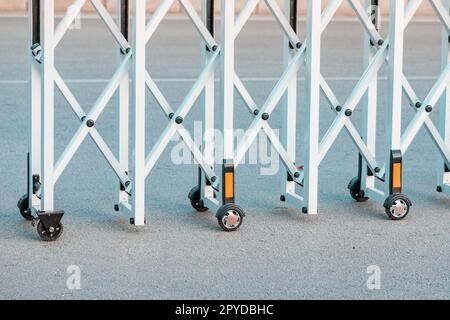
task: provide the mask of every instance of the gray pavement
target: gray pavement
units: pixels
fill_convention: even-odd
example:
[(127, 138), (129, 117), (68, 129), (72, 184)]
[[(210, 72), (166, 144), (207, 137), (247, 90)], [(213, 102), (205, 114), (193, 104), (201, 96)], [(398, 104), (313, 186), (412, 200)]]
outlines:
[[(0, 200), (0, 298), (93, 299), (107, 298), (132, 299), (299, 299), (389, 299), (450, 299), (450, 197), (435, 192), (436, 151), (425, 130), (421, 131), (405, 158), (405, 192), (415, 202), (409, 217), (399, 223), (388, 220), (382, 207), (372, 202), (358, 204), (351, 199), (346, 188), (348, 182), (356, 173), (357, 151), (344, 132), (321, 166), (320, 177), (320, 215), (309, 217), (279, 202), (279, 176), (259, 176), (259, 166), (243, 165), (237, 172), (237, 201), (247, 212), (245, 223), (238, 232), (227, 234), (221, 231), (211, 213), (196, 213), (188, 204), (187, 193), (196, 182), (197, 166), (172, 166), (168, 149), (147, 182), (147, 227), (137, 229), (129, 225), (125, 218), (113, 210), (117, 181), (91, 140), (86, 140), (56, 187), (56, 207), (66, 210), (65, 231), (61, 239), (54, 243), (42, 243), (33, 228), (19, 216), (15, 204), (26, 188), (26, 162), (28, 122), (27, 74), (27, 24), (25, 19), (0, 18), (0, 151), (1, 192)], [(105, 84), (102, 80), (111, 76), (115, 59), (112, 39), (98, 20), (82, 20), (82, 30), (71, 31), (58, 50), (57, 67), (83, 106), (88, 110)], [(149, 68), (172, 104), (179, 104), (192, 82), (188, 80), (198, 73), (199, 38), (185, 21), (171, 20), (157, 33), (149, 58)], [(252, 21), (237, 42), (237, 69), (258, 103), (262, 103), (281, 72), (280, 31), (273, 22)], [(340, 99), (344, 100), (362, 71), (362, 32), (356, 22), (343, 21), (332, 24), (323, 37), (323, 72)], [(405, 70), (419, 94), (426, 94), (439, 70), (439, 26), (433, 22), (412, 23), (406, 35)], [(56, 96), (56, 154), (59, 155), (77, 128), (78, 123), (61, 96)], [(117, 96), (99, 119), (98, 128), (112, 148), (116, 148), (115, 137)], [(149, 99), (148, 128), (149, 147), (165, 123), (153, 100)], [(66, 268), (71, 265), (81, 266), (83, 289), (72, 291), (66, 288)], [(384, 137), (384, 111), (386, 107), (386, 81), (381, 78), (378, 148), (382, 156)], [(381, 290), (367, 289), (367, 267), (372, 265), (381, 267)], [(251, 121), (241, 101), (237, 100), (236, 126), (244, 129)], [(332, 121), (333, 115), (323, 99), (321, 111), (322, 134)], [(300, 102), (299, 107), (299, 163), (301, 158), (304, 105)], [(403, 129), (414, 113), (405, 104)], [(200, 117), (197, 107), (189, 118), (189, 123)], [(273, 115), (273, 127), (279, 127), (279, 115)], [(355, 123), (359, 124), (361, 108), (354, 115)], [(299, 91), (303, 91), (305, 82), (299, 81)], [(251, 78), (265, 78), (258, 82)]]

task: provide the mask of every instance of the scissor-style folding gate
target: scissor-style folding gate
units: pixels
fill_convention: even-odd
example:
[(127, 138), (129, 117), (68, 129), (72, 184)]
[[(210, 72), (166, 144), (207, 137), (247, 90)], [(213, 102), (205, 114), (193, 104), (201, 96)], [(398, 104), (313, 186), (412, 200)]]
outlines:
[[(341, 130), (345, 128), (360, 152), (370, 170), (377, 176), (381, 178), (385, 175), (375, 159), (375, 136), (371, 134), (375, 129), (374, 116), (376, 109), (376, 83), (379, 70), (387, 57), (388, 43), (384, 42), (377, 32), (378, 17), (374, 17), (367, 12), (358, 0), (348, 1), (353, 8), (366, 31), (366, 61), (367, 69), (347, 100), (344, 104), (339, 103), (331, 88), (321, 74), (320, 62), (321, 50), (321, 35), (331, 21), (344, 0), (330, 0), (323, 11), (321, 1), (308, 1), (307, 14), (307, 39), (302, 42), (297, 35), (297, 12), (298, 0), (285, 0), (285, 15), (274, 0), (264, 0), (285, 34), (285, 71), (262, 107), (258, 108), (236, 74), (235, 79), (236, 88), (253, 113), (255, 117), (246, 135), (237, 148), (235, 160), (237, 164), (241, 162), (248, 149), (261, 130), (266, 134), (277, 152), (285, 167), (282, 177), (281, 199), (296, 207), (302, 208), (303, 213), (316, 214), (318, 210), (318, 170), (321, 162)], [(297, 73), (302, 64), (306, 64), (305, 127), (304, 135), (305, 143), (304, 154), (305, 162), (303, 166), (299, 166), (296, 161), (296, 152), (297, 92)], [(327, 97), (337, 118), (321, 141), (319, 134), (319, 105), (321, 91)], [(364, 132), (362, 136), (349, 120), (355, 108), (366, 93), (366, 113), (371, 113), (364, 124)], [(269, 118), (284, 95), (282, 115), (282, 135), (280, 142), (268, 123)], [(260, 0), (248, 0), (242, 15), (237, 20), (237, 33)], [(383, 47), (384, 59), (375, 64), (370, 47), (379, 48)], [(378, 1), (366, 1), (366, 5), (373, 5), (376, 12)], [(296, 194), (296, 185), (303, 188), (303, 195)], [(359, 184), (359, 180), (351, 184)]]
[[(359, 172), (358, 177), (352, 180), (349, 185), (350, 192), (357, 201), (364, 201), (371, 197), (381, 202), (388, 195), (383, 203), (387, 213), (392, 219), (397, 220), (404, 218), (408, 213), (411, 202), (407, 197), (401, 194), (402, 184), (402, 158), (422, 126), (425, 126), (440, 153), (438, 169), (438, 185), (437, 190), (448, 192), (448, 172), (449, 164), (448, 133), (449, 119), (447, 114), (448, 106), (450, 102), (448, 94), (450, 79), (449, 46), (449, 28), (450, 24), (449, 7), (450, 1), (428, 0), (443, 26), (442, 37), (442, 71), (437, 80), (424, 99), (420, 99), (403, 72), (404, 39), (404, 32), (420, 6), (425, 0), (413, 0), (407, 1), (390, 1), (390, 36), (379, 46), (367, 46), (366, 50), (373, 50), (368, 70), (374, 67), (379, 68), (383, 61), (387, 61), (389, 68), (388, 86), (389, 90), (388, 105), (388, 118), (387, 165), (380, 168), (370, 164), (370, 159), (360, 152), (364, 160), (359, 162)], [(373, 94), (369, 90), (366, 97), (366, 107), (364, 118), (365, 137), (370, 151), (374, 154), (376, 129), (374, 119), (376, 119), (376, 109), (375, 84), (373, 84)], [(401, 131), (401, 110), (403, 93), (406, 97), (410, 106), (416, 110), (416, 114), (404, 132)], [(429, 116), (438, 103), (441, 98), (440, 123), (440, 129), (436, 128)], [(366, 28), (373, 42), (381, 38), (375, 27), (369, 30), (367, 22)], [(385, 182), (385, 188), (384, 192), (375, 188), (375, 177)], [(356, 12), (361, 11), (357, 9), (355, 1), (351, 1)], [(372, 1), (372, 5), (376, 4), (377, 1)]]
[[(75, 0), (55, 29), (54, 0), (29, 0), (31, 61), (30, 137), (28, 187), (28, 193), (20, 199), (18, 206), (24, 218), (35, 222), (41, 239), (49, 241), (57, 239), (62, 231), (61, 218), (65, 212), (54, 210), (54, 187), (59, 178), (87, 136), (91, 137), (117, 176), (120, 181), (119, 199), (124, 202), (131, 191), (131, 182), (128, 176), (128, 102), (129, 70), (132, 52), (128, 39), (128, 0), (118, 0), (116, 22), (110, 15), (100, 0), (89, 0), (117, 42), (118, 65), (116, 71), (93, 106), (85, 111), (56, 69), (54, 64), (56, 48), (88, 0)], [(54, 147), (55, 134), (54, 103), (55, 89), (60, 91), (80, 122), (80, 126), (60, 157), (55, 162)], [(120, 91), (120, 104), (119, 109), (120, 119), (118, 136), (120, 149), (118, 159), (113, 153), (94, 126), (116, 91)]]
[[(320, 87), (318, 74), (320, 66), (320, 57), (311, 53), (320, 46), (320, 31), (314, 26), (329, 23), (321, 17), (321, 1), (308, 1), (307, 20), (307, 39), (302, 43), (297, 34), (297, 16), (298, 0), (285, 0), (285, 11), (284, 13), (275, 0), (264, 0), (284, 34), (285, 39), (284, 48), (284, 72), (263, 105), (258, 106), (255, 102), (239, 77), (238, 72), (234, 72), (233, 82), (237, 91), (248, 107), (254, 118), (244, 137), (238, 144), (234, 158), (234, 164), (239, 165), (252, 144), (261, 131), (265, 133), (284, 165), (284, 172), (282, 176), (282, 194), (281, 199), (295, 206), (302, 208), (305, 213), (315, 214), (317, 210), (317, 169), (315, 157), (318, 146), (318, 108), (308, 106), (317, 106), (319, 102)], [(307, 79), (305, 125), (305, 155), (304, 176), (295, 161), (296, 147), (297, 87), (297, 72), (306, 59)], [(236, 21), (234, 30), (230, 30), (230, 41), (234, 41), (246, 24), (255, 8), (262, 0), (248, 0)], [(284, 96), (281, 141), (269, 124), (270, 117)], [(296, 185), (302, 186), (304, 190), (303, 197), (295, 192)], [(224, 106), (229, 110), (232, 106)]]
[[(285, 0), (284, 13), (275, 0), (248, 0), (236, 18), (234, 1), (221, 0), (220, 44), (215, 40), (214, 0), (202, 0), (202, 14), (198, 14), (189, 0), (161, 0), (153, 14), (148, 18), (146, 12), (147, 0), (118, 0), (115, 21), (99, 0), (76, 0), (55, 28), (54, 0), (29, 0), (30, 32), (30, 144), (28, 160), (28, 191), (19, 201), (18, 206), (23, 217), (34, 222), (42, 240), (56, 240), (62, 232), (61, 218), (65, 212), (54, 210), (54, 186), (86, 137), (91, 137), (119, 179), (118, 202), (115, 208), (129, 215), (131, 223), (137, 226), (145, 225), (145, 181), (175, 134), (179, 135), (200, 167), (198, 183), (189, 194), (191, 205), (198, 211), (216, 210), (219, 224), (225, 231), (234, 231), (242, 225), (245, 213), (235, 202), (235, 170), (261, 131), (266, 135), (284, 165), (281, 177), (281, 200), (301, 209), (306, 214), (316, 214), (318, 210), (318, 167), (344, 128), (359, 152), (358, 174), (348, 185), (352, 197), (359, 202), (373, 199), (383, 205), (389, 217), (394, 220), (404, 219), (412, 203), (402, 192), (402, 158), (422, 127), (426, 128), (439, 151), (437, 191), (450, 194), (450, 0), (404, 0), (389, 1), (389, 32), (385, 39), (380, 32), (379, 0), (329, 0), (323, 10), (321, 0), (307, 1), (307, 36), (302, 42), (297, 33), (298, 0)], [(87, 1), (92, 4), (117, 43), (117, 70), (89, 111), (84, 110), (54, 66), (55, 49)], [(153, 36), (175, 2), (179, 3), (201, 38), (202, 70), (179, 106), (172, 105), (147, 70), (146, 53), (152, 48)], [(235, 70), (235, 42), (257, 5), (264, 1), (284, 34), (284, 71), (264, 103), (258, 106)], [(364, 31), (364, 71), (345, 101), (340, 101), (321, 73), (321, 36), (345, 1), (353, 9)], [(430, 3), (442, 25), (442, 66), (441, 73), (427, 95), (421, 100), (403, 72), (404, 32), (423, 1)], [(60, 91), (80, 122), (79, 129), (56, 162), (54, 152), (54, 101), (55, 89)], [(118, 157), (114, 155), (96, 128), (96, 123), (115, 92), (119, 92)], [(376, 146), (379, 72), (385, 64), (388, 70), (385, 163), (378, 163), (376, 155)], [(149, 153), (146, 149), (146, 90), (151, 93), (167, 119), (167, 124)], [(298, 105), (297, 76), (302, 64), (306, 67), (306, 91), (304, 105), (304, 165), (297, 164), (296, 158)], [(234, 100), (235, 91), (242, 98), (254, 120), (235, 149)], [(204, 136), (200, 144), (196, 144), (184, 124), (186, 117), (197, 101), (200, 101)], [(327, 100), (335, 117), (323, 138), (319, 136), (320, 98), (322, 93)], [(403, 133), (401, 127), (403, 94), (416, 113)], [(281, 138), (277, 136), (269, 123), (272, 115), (280, 103), (282, 107)], [(216, 146), (214, 137), (216, 104), (220, 107), (220, 126), (224, 145)], [(363, 109), (363, 122), (360, 132), (352, 121), (352, 115), (359, 104)], [(214, 172), (215, 150), (223, 148), (223, 162), (220, 176)], [(439, 127), (435, 126), (429, 116), (440, 101)], [(129, 41), (129, 6), (133, 6), (132, 41)], [(134, 117), (129, 116), (129, 100), (133, 100)], [(219, 84), (214, 83), (216, 74), (220, 74)], [(218, 86), (220, 93), (216, 102), (215, 93)]]
[[(366, 10), (359, 0), (346, 0), (352, 8), (365, 31), (365, 69), (361, 77), (344, 102), (339, 101), (333, 91), (324, 78), (320, 75), (320, 86), (323, 94), (336, 114), (335, 119), (320, 142), (316, 160), (318, 164), (322, 161), (344, 127), (360, 153), (358, 176), (349, 183), (350, 192), (353, 198), (358, 201), (366, 201), (369, 197), (385, 205), (387, 215), (393, 219), (403, 219), (408, 213), (412, 202), (402, 193), (402, 153), (400, 148), (401, 126), (401, 90), (399, 90), (403, 52), (402, 38), (399, 31), (403, 26), (403, 15), (410, 16), (416, 8), (414, 1), (410, 1), (404, 14), (405, 7), (399, 8), (399, 3), (404, 1), (390, 1), (389, 35), (386, 40), (379, 34), (379, 5), (377, 0), (366, 1), (365, 6), (371, 10)], [(388, 68), (388, 85), (389, 89), (386, 116), (386, 167), (378, 163), (375, 157), (375, 150), (377, 103), (377, 87), (378, 73), (385, 63)], [(360, 102), (364, 105), (362, 135), (350, 121), (355, 109)], [(333, 15), (344, 0), (337, 0), (330, 3), (328, 12)], [(375, 185), (375, 178), (384, 183), (384, 190), (377, 189)], [(320, 56), (320, 49), (314, 52)]]
[[(233, 176), (228, 173), (225, 165), (222, 179), (213, 171), (214, 163), (210, 134), (213, 134), (214, 122), (214, 77), (216, 69), (220, 66), (228, 65), (233, 59), (233, 52), (224, 46), (219, 45), (214, 38), (214, 0), (203, 0), (203, 19), (198, 14), (189, 0), (168, 0), (161, 1), (153, 15), (147, 21), (146, 8), (146, 1), (137, 0), (133, 1), (133, 53), (133, 76), (134, 84), (133, 93), (135, 100), (135, 115), (133, 129), (133, 147), (135, 151), (131, 169), (132, 179), (134, 186), (130, 204), (122, 203), (123, 210), (131, 215), (132, 223), (138, 226), (145, 224), (145, 181), (173, 136), (177, 133), (189, 149), (200, 168), (200, 184), (191, 190), (189, 197), (194, 208), (200, 211), (206, 211), (208, 207), (216, 209), (220, 226), (227, 231), (236, 230), (242, 223), (244, 215), (243, 210), (234, 204), (233, 189)], [(147, 49), (147, 43), (151, 45), (153, 36), (171, 7), (176, 1), (180, 4), (195, 28), (203, 39), (202, 54), (204, 66), (197, 79), (180, 105), (176, 107), (171, 106), (147, 70), (145, 60)], [(146, 88), (150, 91), (167, 118), (167, 126), (147, 155), (145, 148), (145, 138)], [(203, 131), (206, 135), (204, 144), (199, 146), (194, 141), (184, 125), (185, 118), (199, 98), (201, 98), (203, 123)], [(228, 8), (233, 5), (232, 1), (222, 0), (222, 36), (225, 41), (231, 26), (230, 19), (227, 15)], [(221, 73), (221, 102), (226, 105), (232, 101), (232, 97), (227, 79), (229, 76), (226, 70)], [(225, 133), (224, 154), (232, 152), (232, 129), (228, 135), (226, 125), (223, 130)], [(232, 115), (224, 113), (224, 124)], [(223, 194), (222, 198), (217, 196)]]
[[(441, 72), (434, 84), (426, 96), (422, 99), (415, 93), (414, 89), (402, 72), (402, 65), (399, 65), (399, 82), (408, 101), (410, 106), (416, 110), (416, 113), (402, 135), (400, 142), (400, 149), (402, 153), (406, 152), (422, 127), (425, 127), (437, 148), (439, 152), (439, 157), (437, 175), (437, 191), (442, 192), (449, 193), (450, 163), (449, 135), (450, 123), (449, 113), (450, 103), (450, 57), (449, 53), (450, 31), (450, 0), (428, 0), (434, 10), (442, 25), (442, 65)], [(437, 128), (430, 118), (430, 115), (440, 102), (439, 119), (439, 125)], [(403, 23), (404, 27), (399, 32), (399, 37), (403, 37), (403, 31), (411, 20), (413, 13), (409, 17), (406, 12), (404, 16), (399, 18)], [(418, 6), (427, 0), (417, 1), (409, 1)], [(398, 9), (403, 10), (400, 6)]]
[[(330, 0), (325, 9), (321, 10), (321, 1), (308, 1), (307, 20), (307, 39), (302, 43), (298, 38), (296, 32), (296, 20), (297, 0), (285, 1), (285, 16), (274, 0), (264, 0), (285, 33), (285, 71), (262, 107), (258, 108), (243, 84), (236, 75), (234, 80), (237, 90), (252, 112), (255, 118), (236, 151), (235, 163), (239, 164), (252, 143), (261, 130), (266, 134), (285, 165), (287, 180), (282, 175), (282, 193), (281, 200), (302, 208), (303, 213), (313, 214), (317, 213), (317, 186), (319, 166), (344, 127), (360, 153), (358, 176), (349, 183), (350, 194), (358, 201), (366, 201), (369, 197), (383, 204), (389, 217), (395, 220), (402, 219), (408, 214), (411, 202), (402, 192), (402, 156), (422, 124), (426, 124), (446, 161), (448, 152), (444, 142), (427, 117), (433, 106), (448, 86), (448, 71), (445, 67), (439, 79), (423, 103), (419, 102), (402, 72), (403, 58), (403, 32), (422, 1), (409, 1), (405, 7), (405, 1), (390, 1), (389, 35), (386, 40), (379, 34), (379, 4), (377, 0), (366, 0), (364, 5), (358, 0), (347, 0), (348, 4), (352, 7), (365, 32), (365, 69), (361, 77), (346, 100), (341, 103), (322, 75), (320, 66), (321, 46), (321, 35), (345, 0)], [(389, 70), (388, 83), (389, 88), (386, 127), (386, 165), (378, 164), (375, 155), (378, 74), (383, 64), (387, 64)], [(305, 62), (306, 57), (305, 139), (304, 166), (297, 167), (295, 159), (296, 105), (296, 74), (301, 64)], [(319, 136), (319, 90), (324, 94), (336, 116), (334, 121), (321, 140)], [(402, 137), (401, 132), (401, 116), (402, 86), (410, 99), (419, 110), (417, 115)], [(280, 142), (267, 122), (284, 94), (285, 99), (282, 120), (282, 137)], [(236, 34), (238, 33), (260, 0), (249, 0), (237, 21)], [(364, 119), (361, 134), (350, 120), (354, 110), (361, 102), (364, 106)], [(448, 14), (441, 2), (437, 0), (429, 0), (447, 29)], [(295, 193), (295, 185), (303, 186), (303, 197)], [(384, 190), (377, 189), (375, 185), (376, 179), (384, 183)], [(447, 66), (447, 46), (445, 46), (445, 66)]]

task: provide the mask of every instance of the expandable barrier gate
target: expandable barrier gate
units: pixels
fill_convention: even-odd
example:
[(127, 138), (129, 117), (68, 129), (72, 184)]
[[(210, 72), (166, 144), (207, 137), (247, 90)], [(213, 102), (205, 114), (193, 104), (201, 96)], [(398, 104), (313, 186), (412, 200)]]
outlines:
[[(83, 109), (56, 69), (54, 63), (55, 49), (87, 0), (76, 0), (55, 29), (54, 0), (29, 0), (31, 60), (30, 80), (30, 137), (28, 191), (19, 201), (18, 206), (23, 217), (35, 224), (41, 239), (50, 241), (61, 236), (63, 211), (54, 210), (54, 185), (86, 137), (91, 137), (118, 178), (118, 203), (114, 208), (130, 216), (130, 222), (137, 226), (145, 225), (145, 181), (175, 133), (180, 136), (199, 165), (199, 182), (188, 195), (192, 205), (197, 211), (215, 210), (219, 225), (226, 231), (234, 231), (242, 225), (245, 213), (235, 202), (235, 170), (260, 132), (265, 133), (284, 165), (281, 175), (281, 200), (301, 209), (304, 214), (316, 214), (318, 210), (318, 167), (344, 128), (359, 151), (358, 174), (348, 185), (352, 197), (357, 201), (372, 199), (383, 205), (389, 217), (394, 220), (403, 219), (409, 212), (411, 201), (402, 192), (402, 159), (421, 127), (425, 126), (439, 151), (437, 191), (450, 193), (450, 57), (449, 53), (450, 17), (450, 0), (409, 0), (389, 1), (389, 35), (384, 39), (379, 31), (380, 19), (379, 0), (330, 0), (323, 10), (321, 0), (307, 1), (307, 39), (300, 39), (297, 32), (298, 0), (285, 0), (284, 13), (275, 0), (247, 0), (240, 14), (236, 17), (234, 1), (221, 0), (221, 44), (216, 40), (214, 26), (215, 0), (203, 0), (201, 16), (197, 13), (189, 0), (162, 0), (149, 18), (146, 13), (146, 0), (118, 0), (115, 20), (107, 11), (100, 0), (89, 0), (115, 39), (117, 46), (117, 70), (89, 112)], [(152, 48), (153, 36), (175, 1), (179, 3), (202, 39), (200, 51), (204, 67), (179, 107), (171, 105), (147, 70), (145, 55)], [(235, 40), (260, 2), (265, 2), (284, 35), (284, 72), (263, 104), (258, 107), (235, 69)], [(363, 73), (345, 101), (339, 101), (321, 73), (321, 36), (345, 1), (349, 3), (365, 32)], [(437, 80), (427, 95), (421, 100), (403, 72), (404, 32), (421, 4), (426, 1), (431, 4), (442, 25), (442, 70)], [(54, 100), (55, 89), (60, 91), (80, 121), (80, 127), (56, 163), (54, 152)], [(385, 165), (376, 160), (377, 75), (384, 64), (388, 66), (388, 83), (385, 154)], [(112, 152), (95, 127), (96, 122), (117, 90), (119, 94), (118, 158)], [(167, 118), (167, 125), (149, 152), (145, 149), (146, 105), (147, 90), (152, 94)], [(306, 89), (304, 105), (304, 164), (300, 166), (296, 160), (296, 140), (298, 108), (303, 103), (297, 99), (297, 75), (302, 64), (306, 66)], [(253, 120), (243, 139), (234, 146), (234, 97), (236, 91), (247, 105)], [(198, 146), (184, 126), (185, 118), (199, 99), (205, 138)], [(319, 134), (320, 94), (325, 96), (335, 115), (334, 121), (321, 140)], [(417, 113), (403, 133), (401, 129), (403, 94)], [(282, 107), (281, 139), (277, 136), (269, 124), (270, 117), (280, 103)], [(212, 139), (215, 111), (221, 114), (220, 128), (224, 137), (223, 146), (215, 146)], [(363, 106), (363, 121), (360, 133), (350, 118), (358, 104)], [(214, 148), (222, 148), (224, 159), (220, 176), (214, 172)], [(429, 116), (440, 100), (439, 128), (435, 126)], [(134, 116), (129, 127), (130, 97), (134, 98)], [(215, 75), (219, 75), (219, 101), (215, 101)], [(130, 7), (132, 7), (132, 25), (129, 33)], [(383, 188), (376, 188), (375, 181), (381, 181)]]
[[(54, 210), (54, 187), (59, 178), (87, 136), (91, 137), (121, 182), (119, 197), (122, 201), (131, 191), (131, 182), (128, 176), (128, 141), (129, 75), (132, 53), (128, 38), (128, 1), (117, 1), (118, 14), (115, 22), (100, 0), (89, 0), (117, 42), (118, 64), (116, 71), (91, 109), (85, 112), (56, 69), (54, 64), (56, 48), (80, 12), (81, 8), (88, 0), (76, 0), (55, 29), (54, 0), (29, 0), (29, 9), (31, 32), (31, 74), (30, 89), (31, 93), (30, 134), (28, 193), (20, 199), (18, 206), (25, 219), (35, 222), (40, 237), (47, 241), (55, 240), (61, 235), (62, 229), (61, 218), (65, 212)], [(80, 121), (80, 127), (56, 162), (54, 152), (54, 101), (55, 89), (59, 90)], [(119, 158), (115, 156), (95, 127), (95, 123), (116, 91), (120, 92), (119, 114), (120, 118), (118, 137), (120, 147)]]

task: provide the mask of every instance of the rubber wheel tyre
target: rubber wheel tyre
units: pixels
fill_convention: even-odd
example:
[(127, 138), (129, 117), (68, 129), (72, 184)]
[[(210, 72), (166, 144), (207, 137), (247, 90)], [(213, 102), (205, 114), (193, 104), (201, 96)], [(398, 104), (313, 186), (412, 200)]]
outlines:
[(358, 202), (364, 202), (368, 200), (369, 198), (364, 196), (364, 190), (363, 192), (360, 188), (360, 181), (358, 177), (354, 177), (349, 183), (347, 188), (349, 189), (351, 197)]
[(23, 218), (28, 221), (32, 221), (33, 220), (33, 216), (32, 215), (28, 213), (29, 207), (29, 199), (28, 194), (24, 194), (19, 200), (17, 206)]
[(391, 220), (401, 220), (405, 218), (408, 214), (412, 203), (408, 197), (402, 194), (391, 194), (385, 201), (384, 205), (386, 214), (388, 215)]
[(235, 204), (227, 204), (218, 209), (217, 216), (219, 225), (224, 231), (229, 232), (236, 231), (242, 225), (245, 215), (244, 210)]
[(188, 196), (188, 197), (190, 200), (191, 205), (196, 211), (200, 212), (204, 212), (208, 210), (208, 208), (204, 206), (203, 202), (204, 201), (200, 200), (200, 188), (199, 186), (195, 186), (190, 192)]
[(41, 221), (39, 221), (37, 225), (37, 230), (38, 234), (42, 240), (48, 242), (55, 241), (60, 237), (63, 232), (63, 226), (61, 222), (58, 225), (53, 232), (51, 232), (46, 229)]

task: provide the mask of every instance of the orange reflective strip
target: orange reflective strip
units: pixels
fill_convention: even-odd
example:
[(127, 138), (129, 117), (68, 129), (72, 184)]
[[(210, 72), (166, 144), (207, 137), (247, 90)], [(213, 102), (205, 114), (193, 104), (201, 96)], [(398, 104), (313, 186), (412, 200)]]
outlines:
[(401, 188), (402, 184), (401, 179), (401, 172), (402, 170), (401, 163), (394, 163), (393, 166), (393, 180), (392, 178), (393, 184), (392, 188)]
[(225, 198), (229, 199), (234, 198), (234, 174), (231, 172), (227, 172), (229, 173), (225, 173)]

